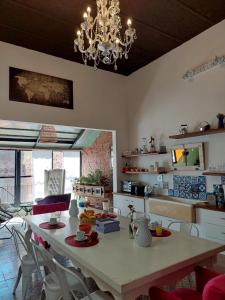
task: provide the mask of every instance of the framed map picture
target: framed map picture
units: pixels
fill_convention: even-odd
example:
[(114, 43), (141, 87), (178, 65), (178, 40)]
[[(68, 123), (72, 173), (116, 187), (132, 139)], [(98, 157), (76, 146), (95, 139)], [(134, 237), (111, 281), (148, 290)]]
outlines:
[(73, 81), (33, 72), (16, 68), (10, 67), (9, 70), (9, 100), (14, 101), (36, 104), (43, 105), (58, 107), (69, 109), (73, 109)]

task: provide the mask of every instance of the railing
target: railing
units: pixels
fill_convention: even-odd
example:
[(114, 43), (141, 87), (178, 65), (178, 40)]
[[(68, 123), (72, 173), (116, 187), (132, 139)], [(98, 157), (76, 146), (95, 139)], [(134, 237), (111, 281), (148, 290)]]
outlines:
[(14, 202), (14, 186), (8, 185), (4, 185), (6, 186), (0, 186), (0, 202), (5, 203), (13, 204)]
[[(0, 202), (4, 203), (13, 204), (14, 204), (15, 200), (14, 191), (15, 187), (12, 185), (7, 185), (3, 186), (0, 186)], [(32, 186), (32, 184), (28, 185), (21, 185), (21, 202), (29, 202), (33, 201)]]

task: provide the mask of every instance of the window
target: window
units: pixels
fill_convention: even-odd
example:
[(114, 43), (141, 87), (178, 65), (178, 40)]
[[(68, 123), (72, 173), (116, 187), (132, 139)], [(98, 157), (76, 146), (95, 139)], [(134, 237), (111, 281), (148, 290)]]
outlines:
[(45, 197), (44, 196), (44, 170), (48, 170), (52, 169), (52, 151), (47, 151), (49, 150), (44, 151), (40, 151), (36, 150), (38, 151), (32, 151), (33, 167), (33, 199)]
[(21, 202), (32, 202), (35, 198), (44, 198), (44, 170), (57, 169), (65, 169), (65, 193), (72, 193), (72, 182), (75, 177), (80, 177), (80, 151), (63, 151), (41, 150), (36, 150), (32, 151), (28, 150), (0, 150), (0, 202), (4, 202), (12, 204), (18, 204)]
[(1, 202), (14, 203), (15, 193), (15, 151), (13, 150), (0, 150), (0, 200)]
[(32, 158), (32, 151), (21, 151), (21, 157), (20, 162), (21, 160), (20, 175), (20, 202), (29, 202), (33, 201), (32, 179), (32, 167), (33, 163)]
[(53, 169), (65, 169), (65, 193), (71, 193), (72, 191), (72, 183), (75, 177), (80, 177), (80, 152), (78, 151), (54, 151), (53, 154)]
[(80, 177), (80, 151), (37, 151), (39, 150), (31, 152), (33, 153), (33, 198), (39, 198), (44, 197), (44, 170), (57, 169), (65, 169), (65, 193), (72, 193), (72, 183), (75, 177)]

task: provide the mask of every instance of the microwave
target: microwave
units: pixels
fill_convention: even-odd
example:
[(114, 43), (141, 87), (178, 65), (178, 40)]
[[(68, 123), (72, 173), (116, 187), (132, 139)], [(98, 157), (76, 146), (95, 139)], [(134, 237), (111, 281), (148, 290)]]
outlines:
[(136, 186), (137, 184), (138, 183), (133, 181), (129, 181), (123, 180), (125, 181), (121, 181), (121, 191), (125, 193), (130, 193), (131, 195), (132, 190), (132, 186)]

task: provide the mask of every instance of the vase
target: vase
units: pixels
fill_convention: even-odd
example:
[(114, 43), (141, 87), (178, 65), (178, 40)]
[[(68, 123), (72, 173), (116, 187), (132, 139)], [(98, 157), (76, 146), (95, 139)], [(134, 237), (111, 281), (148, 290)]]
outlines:
[(77, 204), (77, 200), (75, 199), (73, 199), (70, 201), (69, 214), (71, 217), (77, 217), (79, 213), (79, 210)]
[(218, 120), (218, 128), (224, 128), (224, 117), (222, 114), (221, 116), (217, 116)]
[(152, 242), (152, 236), (150, 231), (148, 227), (148, 219), (144, 217), (137, 219), (136, 222), (138, 226), (137, 231), (135, 235), (135, 240), (138, 245), (142, 247), (147, 247), (151, 246)]

